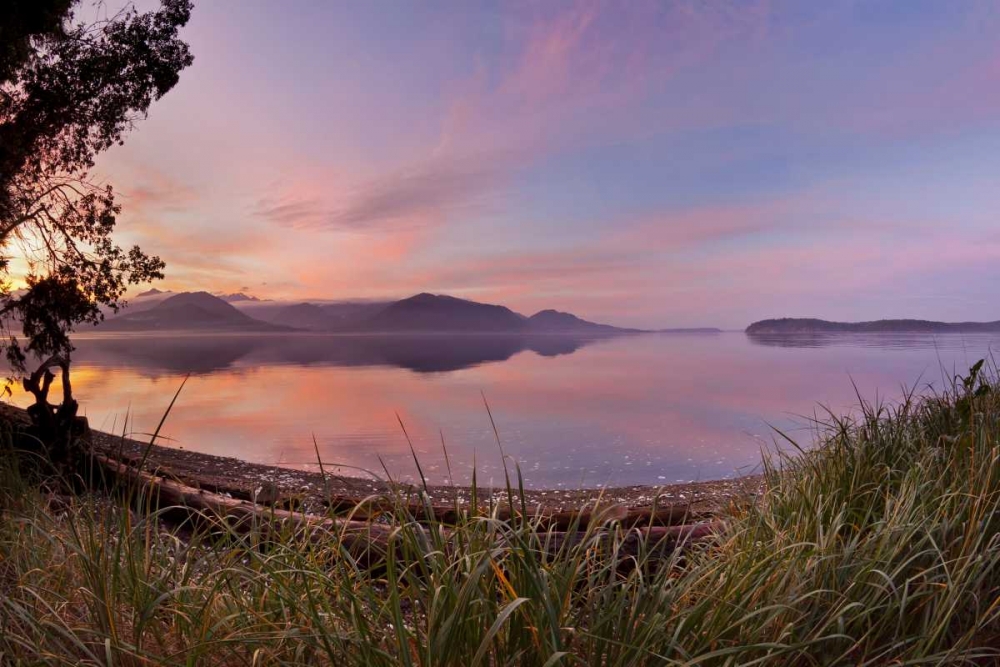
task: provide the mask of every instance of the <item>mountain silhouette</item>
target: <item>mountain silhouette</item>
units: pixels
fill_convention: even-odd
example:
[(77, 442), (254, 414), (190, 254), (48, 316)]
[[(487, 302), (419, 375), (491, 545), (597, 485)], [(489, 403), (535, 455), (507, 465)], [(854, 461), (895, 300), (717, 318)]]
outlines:
[(569, 332), (574, 333), (609, 334), (625, 332), (634, 330), (622, 329), (610, 325), (594, 323), (580, 318), (569, 313), (549, 309), (538, 312), (527, 319), (527, 328), (533, 332), (542, 333), (558, 333)]
[(545, 309), (528, 318), (502, 305), (486, 304), (445, 295), (423, 293), (394, 302), (360, 302), (278, 304), (245, 298), (237, 300), (238, 308), (221, 297), (204, 292), (186, 292), (177, 294), (150, 294), (132, 301), (134, 305), (118, 317), (110, 317), (102, 327), (108, 330), (136, 331), (177, 330), (259, 331), (296, 330), (320, 332), (410, 334), (419, 333), (600, 336), (639, 332), (587, 321), (569, 313)]
[(244, 312), (257, 319), (275, 324), (289, 326), (304, 330), (322, 332), (347, 330), (386, 307), (388, 302), (353, 302), (321, 303), (304, 302), (295, 304), (258, 302), (240, 305)]
[(322, 330), (327, 328), (327, 316), (321, 307), (311, 303), (301, 303), (293, 305), (281, 307), (265, 320), (275, 324), (280, 324), (307, 330)]
[(168, 297), (150, 308), (134, 312), (129, 312), (106, 321), (101, 328), (108, 330), (131, 331), (185, 330), (204, 330), (275, 331), (288, 329), (251, 318), (222, 299), (205, 292), (185, 292)]
[(503, 306), (480, 303), (449, 296), (423, 293), (392, 303), (358, 325), (359, 330), (378, 332), (517, 332), (527, 330), (526, 318)]

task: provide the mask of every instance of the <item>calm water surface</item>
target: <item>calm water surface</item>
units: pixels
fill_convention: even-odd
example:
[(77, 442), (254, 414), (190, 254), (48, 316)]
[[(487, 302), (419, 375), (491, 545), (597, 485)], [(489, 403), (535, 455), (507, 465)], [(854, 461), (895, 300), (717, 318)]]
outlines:
[[(505, 454), (520, 466), (529, 487), (653, 484), (729, 477), (757, 470), (761, 449), (773, 446), (775, 426), (808, 445), (814, 436), (807, 422), (821, 404), (839, 412), (856, 404), (855, 387), (867, 398), (898, 399), (902, 387), (935, 385), (1000, 346), (1000, 335), (810, 336), (751, 338), (736, 332), (711, 335), (647, 335), (592, 341), (553, 337), (517, 338), (483, 336), (365, 337), (314, 335), (230, 336), (95, 336), (79, 338), (75, 361), (75, 391), (93, 427), (140, 436), (153, 430), (185, 375), (191, 375), (163, 429), (164, 444), (264, 463), (298, 467), (315, 466), (314, 436), (325, 464), (346, 474), (386, 467), (395, 476), (412, 477), (414, 469), (401, 419), (431, 483), (467, 482), (475, 464), (480, 480), (502, 483), (501, 457), (483, 400), (488, 400)], [(441, 442), (443, 436), (452, 467), (449, 475)]]

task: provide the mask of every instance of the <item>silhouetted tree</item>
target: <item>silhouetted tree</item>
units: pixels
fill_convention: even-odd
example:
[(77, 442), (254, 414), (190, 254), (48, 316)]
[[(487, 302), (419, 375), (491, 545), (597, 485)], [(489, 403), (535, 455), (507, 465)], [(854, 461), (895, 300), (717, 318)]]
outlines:
[[(0, 341), (13, 370), (37, 401), (30, 411), (36, 429), (57, 456), (64, 456), (77, 408), (69, 380), (71, 333), (77, 325), (101, 321), (103, 306), (117, 311), (127, 286), (162, 277), (163, 261), (135, 247), (125, 251), (111, 238), (120, 210), (111, 185), (94, 183), (87, 175), (99, 153), (120, 142), (151, 105), (177, 83), (180, 71), (193, 62), (188, 47), (177, 35), (190, 18), (191, 0), (162, 0), (159, 9), (141, 14), (131, 6), (115, 15), (89, 23), (77, 21), (73, 11), (77, 0), (3, 0), (0, 4), (0, 281), (0, 319), (5, 330)], [(20, 257), (27, 268), (24, 288), (13, 290), (10, 279), (10, 259)], [(62, 370), (63, 399), (57, 408), (48, 403), (48, 391), (55, 378), (53, 368)], [(35, 371), (27, 374), (29, 357), (40, 361)]]

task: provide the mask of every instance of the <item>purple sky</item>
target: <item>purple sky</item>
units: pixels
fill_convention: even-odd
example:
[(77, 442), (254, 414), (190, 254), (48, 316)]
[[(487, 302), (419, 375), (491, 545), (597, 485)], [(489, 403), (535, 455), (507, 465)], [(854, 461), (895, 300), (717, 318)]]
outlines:
[(247, 290), (267, 298), (400, 297), (425, 290), (504, 304), (526, 313), (548, 306), (623, 325), (741, 327), (761, 317), (999, 319), (1000, 313), (1000, 5), (996, 2), (582, 2), (268, 2), (201, 0), (185, 33), (196, 62), (122, 146), (101, 159), (97, 172), (124, 193), (121, 241), (140, 243), (169, 262), (162, 289)]

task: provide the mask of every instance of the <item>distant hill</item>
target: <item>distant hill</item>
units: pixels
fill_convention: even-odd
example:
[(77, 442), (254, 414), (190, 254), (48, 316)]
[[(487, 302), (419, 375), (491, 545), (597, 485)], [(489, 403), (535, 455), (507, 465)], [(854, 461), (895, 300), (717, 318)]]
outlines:
[(316, 303), (306, 302), (294, 304), (269, 302), (262, 301), (233, 304), (252, 317), (264, 321), (311, 331), (339, 331), (352, 327), (385, 308), (390, 302), (375, 302), (359, 301), (328, 303)]
[(279, 324), (307, 330), (321, 330), (326, 328), (326, 316), (322, 308), (310, 303), (302, 303), (284, 306), (276, 310), (268, 312), (269, 316), (263, 319), (274, 324)]
[(265, 331), (287, 330), (287, 327), (281, 327), (251, 318), (220, 298), (205, 292), (185, 292), (168, 297), (148, 308), (137, 311), (126, 310), (124, 314), (105, 321), (101, 328), (108, 330), (131, 331), (186, 330)]
[(934, 321), (910, 319), (893, 319), (859, 322), (837, 322), (811, 318), (782, 318), (758, 321), (747, 327), (746, 334), (795, 334), (818, 333), (911, 333), (1000, 332), (1000, 321), (986, 322), (964, 322), (950, 323)]
[(359, 330), (377, 332), (519, 332), (527, 329), (526, 318), (503, 306), (479, 303), (448, 296), (423, 293), (390, 304), (358, 325)]
[(549, 309), (538, 312), (526, 320), (528, 330), (535, 333), (566, 333), (589, 334), (611, 334), (637, 330), (622, 329), (610, 325), (594, 323), (580, 318), (569, 313)]
[(327, 326), (337, 330), (348, 329), (364, 321), (385, 309), (391, 302), (380, 301), (382, 302), (353, 301), (347, 302), (323, 304), (320, 306), (326, 319)]

